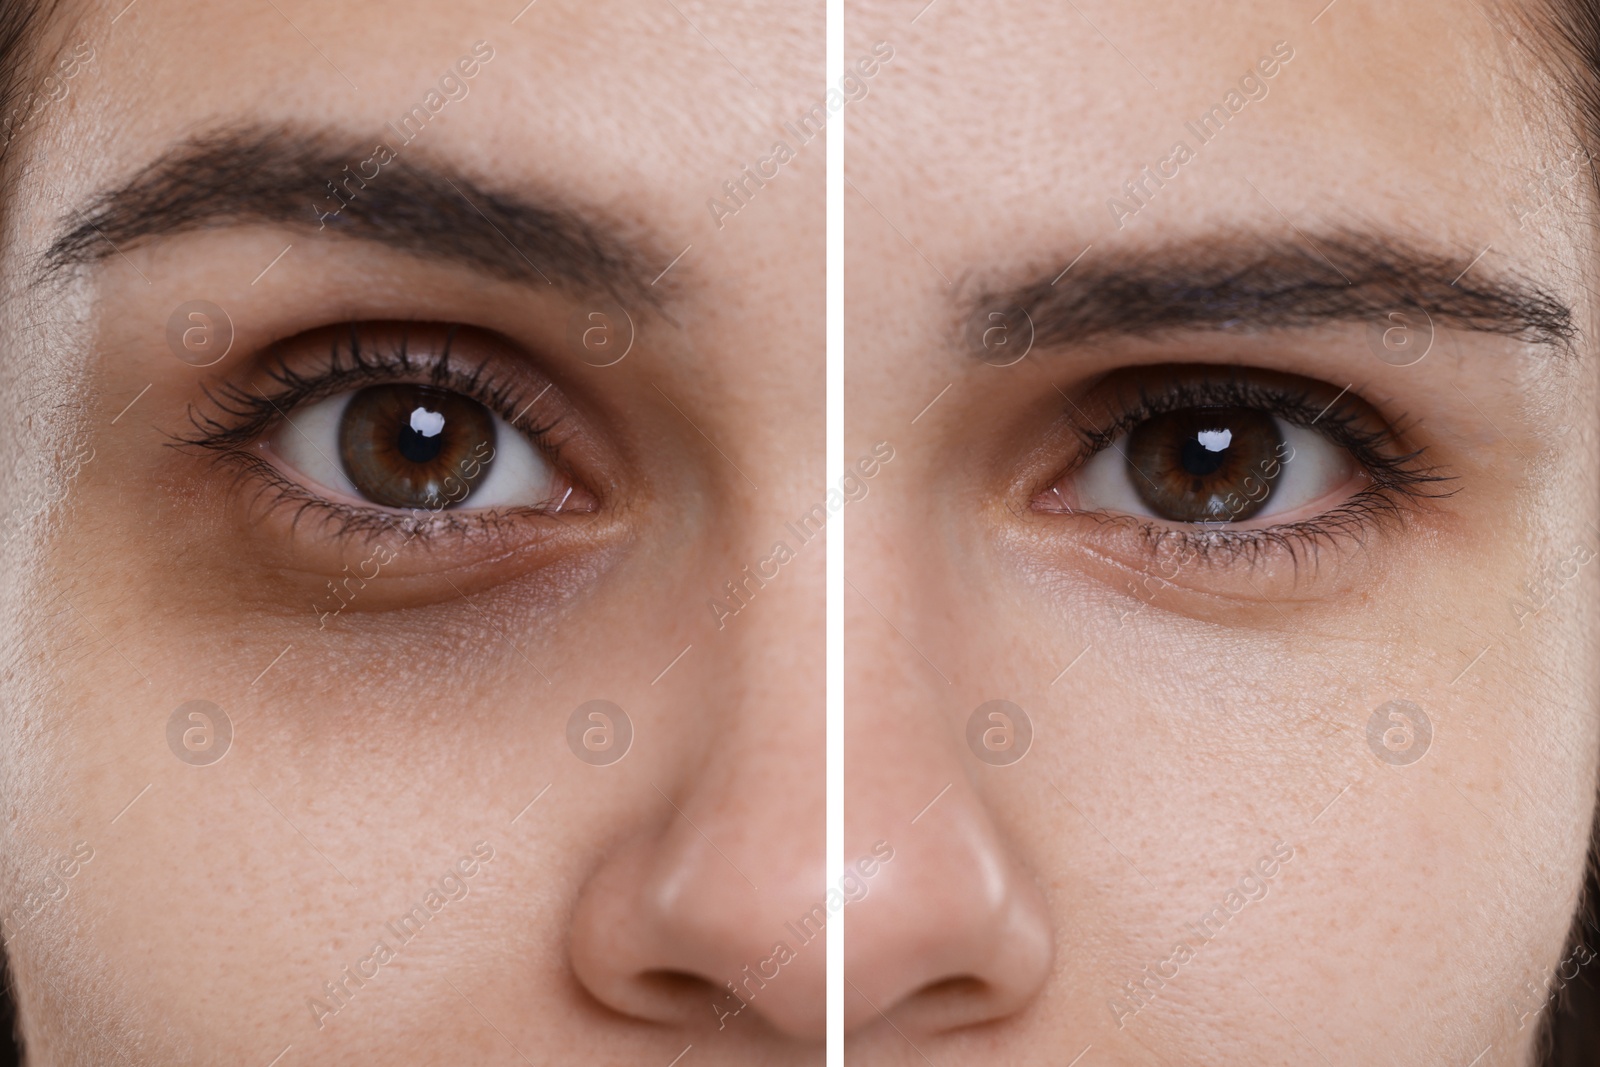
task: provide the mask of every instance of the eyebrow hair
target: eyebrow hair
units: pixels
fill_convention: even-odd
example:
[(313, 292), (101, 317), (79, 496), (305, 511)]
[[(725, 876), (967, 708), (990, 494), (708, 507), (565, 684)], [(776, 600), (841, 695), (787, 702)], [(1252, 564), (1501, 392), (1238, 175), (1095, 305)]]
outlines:
[(667, 294), (653, 284), (667, 258), (639, 235), (625, 236), (620, 225), (559, 201), (534, 201), (491, 189), (436, 161), (414, 159), (397, 137), (393, 160), (377, 165), (375, 142), (352, 141), (329, 132), (245, 125), (182, 141), (117, 187), (100, 192), (67, 218), (63, 231), (41, 257), (33, 284), (41, 284), (72, 267), (92, 265), (147, 241), (193, 232), (262, 223), (374, 242), (423, 258), (444, 258), (502, 280), (638, 299), (659, 306)]
[(1253, 329), (1306, 329), (1342, 322), (1387, 323), (1388, 312), (1424, 311), (1436, 326), (1502, 335), (1571, 352), (1579, 334), (1571, 308), (1550, 290), (1513, 274), (1494, 273), (1482, 262), (1435, 252), (1385, 235), (1340, 231), (1309, 242), (1235, 231), (1098, 257), (1011, 288), (987, 288), (975, 295), (966, 318), (971, 342), (1001, 313), (1008, 327), (1024, 327), (1031, 320), (1035, 346), (1058, 347), (1111, 336), (1148, 337), (1179, 331)]

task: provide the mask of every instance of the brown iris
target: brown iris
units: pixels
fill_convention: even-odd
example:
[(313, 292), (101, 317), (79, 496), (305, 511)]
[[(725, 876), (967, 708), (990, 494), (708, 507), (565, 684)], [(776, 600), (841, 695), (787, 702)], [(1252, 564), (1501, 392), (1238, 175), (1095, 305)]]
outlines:
[(439, 508), (460, 503), (485, 476), (493, 456), (495, 429), (493, 417), (484, 406), (460, 394), (421, 385), (389, 384), (365, 388), (352, 397), (341, 419), (339, 431), (340, 454), (345, 472), (358, 491), (374, 503), (397, 508)]
[(1229, 407), (1194, 407), (1161, 414), (1142, 421), (1129, 433), (1127, 447), (1130, 476), (1142, 500), (1162, 519), (1179, 522), (1233, 522), (1251, 518), (1265, 505), (1282, 470), (1283, 439), (1271, 414), (1258, 410)]

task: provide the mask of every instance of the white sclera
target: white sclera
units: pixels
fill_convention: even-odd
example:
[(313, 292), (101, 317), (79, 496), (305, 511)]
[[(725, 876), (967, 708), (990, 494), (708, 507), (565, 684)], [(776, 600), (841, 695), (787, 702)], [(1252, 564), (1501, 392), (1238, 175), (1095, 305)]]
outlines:
[[(323, 492), (371, 507), (380, 507), (364, 497), (345, 470), (340, 457), (340, 426), (354, 392), (348, 392), (303, 405), (289, 416), (290, 421), (275, 433), (271, 445), (282, 460)], [(465, 510), (540, 505), (552, 501), (557, 481), (555, 468), (524, 435), (491, 412), (495, 432), (493, 463), (466, 499), (447, 510)], [(416, 427), (420, 412), (412, 412), (412, 427), (424, 433), (428, 427)]]
[[(1246, 521), (1252, 524), (1300, 510), (1335, 491), (1352, 477), (1354, 460), (1347, 451), (1315, 430), (1274, 418), (1274, 423), (1284, 443), (1281, 471), (1274, 483), (1273, 492), (1264, 506)], [(1079, 510), (1118, 512), (1161, 521), (1174, 521), (1152, 513), (1139, 494), (1134, 480), (1141, 476), (1126, 459), (1127, 437), (1126, 433), (1086, 462), (1073, 478)], [(1220, 522), (1212, 525), (1223, 528), (1233, 524)]]

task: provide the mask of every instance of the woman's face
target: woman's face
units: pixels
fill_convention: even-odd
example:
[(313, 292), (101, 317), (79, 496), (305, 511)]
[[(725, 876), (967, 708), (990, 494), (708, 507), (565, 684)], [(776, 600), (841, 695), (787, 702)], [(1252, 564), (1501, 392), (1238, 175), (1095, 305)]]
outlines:
[[(35, 1063), (816, 1063), (824, 1057), (826, 932), (846, 921), (844, 1022), (850, 1063), (1526, 1063), (1564, 959), (1588, 845), (1600, 747), (1600, 495), (1589, 169), (1525, 22), (1474, 4), (1230, 6), (847, 4), (846, 79), (824, 97), (821, 5), (202, 3), (115, 3), (57, 10), (36, 50), (49, 60), (13, 114), (6, 264), (4, 633), (0, 925)], [(844, 477), (830, 480), (824, 462), (824, 121), (848, 120)], [(824, 526), (845, 519), (845, 874), (824, 879)]]
[[(4, 930), (30, 1054), (37, 1063), (668, 1062), (693, 1043), (695, 1063), (814, 1063), (823, 1025), (823, 948), (799, 945), (740, 1013), (723, 985), (750, 968), (771, 976), (774, 942), (823, 895), (822, 544), (787, 531), (822, 498), (822, 140), (770, 162), (775, 129), (820, 96), (822, 9), (765, 3), (731, 10), (651, 3), (177, 3), (59, 11), (49, 36), (71, 62), (22, 128), (7, 236), (6, 529)], [(736, 213), (708, 210), (730, 179), (749, 191)]]
[(849, 21), (846, 60), (891, 40), (893, 68), (849, 121), (846, 272), (847, 318), (847, 460), (886, 440), (895, 452), (847, 528), (846, 859), (884, 838), (896, 852), (848, 918), (844, 956), (853, 1063), (1525, 1063), (1566, 941), (1580, 886), (1595, 788), (1599, 583), (1589, 159), (1549, 107), (1566, 96), (1530, 63), (1527, 25), (1469, 3), (1292, 5), (979, 5), (945, 2), (921, 12), (872, 4)]

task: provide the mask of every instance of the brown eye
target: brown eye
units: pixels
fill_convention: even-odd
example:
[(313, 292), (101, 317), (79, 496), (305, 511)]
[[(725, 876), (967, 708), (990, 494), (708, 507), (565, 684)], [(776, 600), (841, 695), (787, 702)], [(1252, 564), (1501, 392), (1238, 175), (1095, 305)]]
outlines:
[(1241, 522), (1259, 513), (1273, 494), (1286, 449), (1275, 419), (1266, 412), (1246, 408), (1196, 407), (1161, 414), (1142, 421), (1128, 433), (1126, 451), (1131, 483), (1145, 505), (1159, 518), (1177, 522)]
[(487, 476), (493, 457), (496, 440), (495, 419), (484, 406), (460, 394), (423, 385), (391, 384), (365, 388), (351, 396), (338, 427), (339, 456), (350, 483), (363, 497), (377, 504), (398, 508), (438, 508), (443, 504), (460, 505)]

